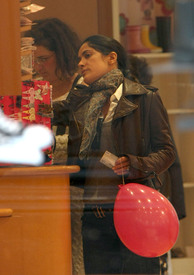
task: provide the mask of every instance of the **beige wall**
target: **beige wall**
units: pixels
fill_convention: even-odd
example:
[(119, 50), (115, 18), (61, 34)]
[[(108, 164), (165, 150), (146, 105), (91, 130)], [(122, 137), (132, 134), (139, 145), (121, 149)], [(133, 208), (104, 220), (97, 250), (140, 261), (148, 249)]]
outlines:
[[(49, 0), (37, 0), (32, 2), (45, 7), (45, 9), (36, 13), (32, 14), (28, 16), (31, 20), (49, 17), (56, 17), (62, 20), (69, 25), (77, 32), (81, 39), (93, 34), (100, 33), (106, 34), (108, 35), (112, 35), (112, 22), (111, 0), (102, 1), (94, 0)], [(105, 18), (104, 14), (106, 12), (106, 18)]]

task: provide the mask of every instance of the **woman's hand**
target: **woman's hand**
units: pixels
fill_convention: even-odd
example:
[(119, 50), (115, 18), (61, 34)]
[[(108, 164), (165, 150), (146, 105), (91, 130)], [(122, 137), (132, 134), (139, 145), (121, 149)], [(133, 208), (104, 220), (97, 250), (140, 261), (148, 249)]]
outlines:
[(130, 161), (128, 157), (124, 156), (119, 158), (118, 158), (115, 163), (115, 166), (113, 167), (112, 168), (114, 172), (118, 175), (125, 175), (129, 173), (130, 165)]

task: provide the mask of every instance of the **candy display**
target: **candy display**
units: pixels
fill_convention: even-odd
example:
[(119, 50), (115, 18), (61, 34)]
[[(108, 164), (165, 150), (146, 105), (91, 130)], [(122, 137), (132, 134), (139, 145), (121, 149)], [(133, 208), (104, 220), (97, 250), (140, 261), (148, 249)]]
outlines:
[[(52, 89), (49, 82), (45, 81), (35, 80), (27, 81), (22, 82), (22, 89), (21, 96), (0, 96), (0, 107), (4, 114), (13, 119), (21, 121), (24, 125), (33, 124), (38, 124), (46, 126), (51, 130), (52, 107), (51, 105)], [(48, 155), (48, 161), (45, 163), (49, 165), (52, 164), (52, 151), (50, 147), (46, 152), (47, 157)]]

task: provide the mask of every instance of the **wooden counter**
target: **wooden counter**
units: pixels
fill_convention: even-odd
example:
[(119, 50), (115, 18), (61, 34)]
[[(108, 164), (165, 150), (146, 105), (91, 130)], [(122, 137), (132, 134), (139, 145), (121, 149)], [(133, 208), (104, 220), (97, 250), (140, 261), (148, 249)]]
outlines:
[(79, 172), (79, 166), (45, 166), (43, 167), (34, 167), (0, 168), (0, 263), (0, 274), (13, 275), (70, 275), (72, 271), (71, 258), (71, 241), (70, 218), (70, 205), (69, 174)]

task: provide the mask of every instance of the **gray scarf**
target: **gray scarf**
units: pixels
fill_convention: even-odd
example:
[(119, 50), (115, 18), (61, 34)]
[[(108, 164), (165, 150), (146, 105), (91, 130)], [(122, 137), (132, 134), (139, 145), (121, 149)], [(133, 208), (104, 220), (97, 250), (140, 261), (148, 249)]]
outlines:
[(96, 133), (97, 123), (102, 110), (102, 108), (107, 99), (112, 95), (123, 81), (124, 78), (122, 72), (118, 69), (114, 69), (90, 85), (89, 88), (92, 94), (92, 96), (90, 100), (88, 111), (85, 118), (85, 123), (84, 128), (81, 145), (80, 147), (79, 158), (81, 159), (88, 158), (88, 155), (90, 151), (92, 143), (94, 140)]

